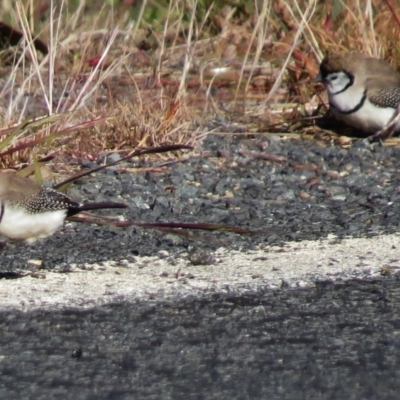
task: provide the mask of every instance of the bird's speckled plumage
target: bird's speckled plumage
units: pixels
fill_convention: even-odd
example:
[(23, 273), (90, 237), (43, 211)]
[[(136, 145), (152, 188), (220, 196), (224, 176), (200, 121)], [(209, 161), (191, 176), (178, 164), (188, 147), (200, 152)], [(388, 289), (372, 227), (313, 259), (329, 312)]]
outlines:
[(82, 211), (87, 211), (99, 209), (116, 208), (126, 208), (126, 204), (111, 202), (89, 203), (79, 203), (72, 200), (66, 195), (51, 188), (38, 185), (29, 179), (21, 177), (15, 174), (16, 171), (4, 170), (0, 172), (0, 235), (14, 239), (24, 239), (29, 242), (33, 242), (38, 238), (42, 238), (52, 235), (62, 224), (66, 217), (74, 215)]
[[(80, 204), (71, 200), (65, 195), (57, 191), (47, 187), (43, 187), (40, 191), (35, 194), (30, 194), (24, 197), (17, 195), (15, 200), (9, 197), (8, 200), (10, 204), (14, 204), (22, 207), (26, 209), (26, 211), (32, 214), (36, 214), (45, 212), (50, 211), (62, 210), (66, 210), (70, 208), (78, 208)], [(14, 193), (12, 193), (12, 197), (14, 197)]]

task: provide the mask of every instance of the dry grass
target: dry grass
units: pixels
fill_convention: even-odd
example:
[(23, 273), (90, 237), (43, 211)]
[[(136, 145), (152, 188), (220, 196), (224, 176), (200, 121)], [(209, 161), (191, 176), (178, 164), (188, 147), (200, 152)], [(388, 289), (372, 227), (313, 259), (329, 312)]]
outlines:
[[(398, 41), (400, 33), (400, 6), (388, 0), (360, 0), (321, 2), (314, 0), (290, 0), (238, 1), (236, 6), (197, 0), (179, 1), (143, 1), (138, 9), (127, 0), (100, 7), (84, 0), (72, 2), (58, 1), (4, 0), (0, 12), (0, 19), (23, 33), (24, 39), (10, 51), (1, 38), (0, 101), (0, 149), (3, 165), (12, 166), (22, 163), (31, 163), (49, 154), (63, 155), (62, 159), (75, 158), (95, 159), (100, 151), (129, 151), (134, 148), (176, 143), (194, 143), (204, 137), (215, 118), (242, 125), (243, 129), (252, 131), (303, 132), (316, 130), (310, 116), (321, 101), (311, 80), (316, 75), (321, 57), (326, 51), (356, 50), (385, 58), (397, 64), (399, 56)], [(48, 45), (49, 52), (46, 56), (35, 50), (35, 35)], [(26, 120), (51, 115), (40, 124), (26, 126)], [(17, 129), (5, 129), (13, 124), (19, 124)]]

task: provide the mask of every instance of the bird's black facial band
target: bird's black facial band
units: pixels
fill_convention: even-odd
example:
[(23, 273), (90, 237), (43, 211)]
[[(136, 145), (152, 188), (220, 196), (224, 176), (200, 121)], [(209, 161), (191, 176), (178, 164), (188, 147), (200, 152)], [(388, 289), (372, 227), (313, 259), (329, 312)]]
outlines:
[(1, 202), (0, 211), (0, 222), (2, 221), (4, 214), (5, 207), (3, 202), (2, 204)]

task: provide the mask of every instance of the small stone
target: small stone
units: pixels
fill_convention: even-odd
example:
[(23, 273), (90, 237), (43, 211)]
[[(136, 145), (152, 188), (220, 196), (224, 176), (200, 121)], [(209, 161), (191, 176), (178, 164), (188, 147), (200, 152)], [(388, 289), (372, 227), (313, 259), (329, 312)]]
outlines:
[(188, 258), (192, 265), (208, 265), (215, 264), (215, 259), (213, 255), (208, 252), (204, 250), (196, 249), (197, 250), (192, 250), (189, 254)]
[(29, 259), (27, 262), (27, 264), (28, 268), (37, 269), (41, 269), (43, 266), (43, 260), (37, 259)]
[(169, 257), (170, 253), (166, 250), (160, 250), (157, 254), (160, 259), (165, 259)]
[(44, 273), (40, 273), (34, 272), (29, 275), (33, 278), (40, 279), (46, 279), (46, 275)]

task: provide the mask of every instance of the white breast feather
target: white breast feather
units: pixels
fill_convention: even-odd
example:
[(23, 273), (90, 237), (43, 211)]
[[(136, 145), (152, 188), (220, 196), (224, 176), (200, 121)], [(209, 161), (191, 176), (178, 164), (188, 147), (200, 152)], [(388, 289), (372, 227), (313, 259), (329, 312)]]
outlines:
[[(382, 108), (378, 107), (373, 104), (368, 100), (366, 100), (363, 106), (357, 111), (353, 113), (349, 114), (342, 114), (336, 110), (332, 109), (333, 113), (340, 119), (349, 124), (364, 131), (372, 133), (376, 132), (386, 126), (392, 117), (395, 111), (393, 108)], [(396, 129), (397, 131), (400, 127), (400, 123), (398, 123)]]
[[(361, 108), (355, 112), (348, 114), (343, 114), (339, 111), (347, 111), (355, 108), (360, 102), (364, 92), (359, 88), (349, 88), (348, 90), (336, 95), (329, 95), (330, 101), (336, 108), (331, 109), (334, 115), (348, 124), (367, 132), (373, 133), (381, 129), (388, 124), (395, 111), (394, 109), (389, 107), (387, 108), (377, 107), (367, 99), (366, 100)], [(400, 124), (398, 122), (396, 131), (400, 128)]]
[(58, 228), (62, 226), (66, 216), (66, 210), (51, 211), (35, 214), (28, 213), (20, 207), (15, 206), (5, 205), (3, 217), (0, 223), (0, 235), (13, 239), (27, 240), (28, 243), (32, 243), (38, 239), (48, 237), (55, 233)]

